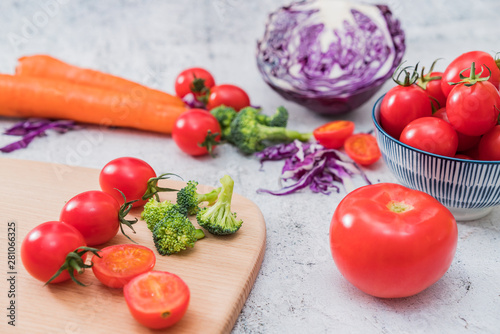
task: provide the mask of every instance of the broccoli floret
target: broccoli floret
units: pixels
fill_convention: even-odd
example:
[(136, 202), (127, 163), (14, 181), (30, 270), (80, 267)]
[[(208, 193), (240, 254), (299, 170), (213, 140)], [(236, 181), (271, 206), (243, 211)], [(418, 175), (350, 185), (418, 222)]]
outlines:
[(171, 210), (174, 204), (169, 201), (165, 201), (161, 202), (158, 201), (153, 197), (148, 200), (148, 201), (144, 206), (143, 210), (141, 214), (141, 219), (145, 221), (149, 230), (153, 231), (156, 224), (162, 220), (165, 216), (169, 210)]
[(222, 105), (217, 107), (210, 110), (210, 113), (218, 120), (221, 130), (221, 139), (224, 140), (230, 141), (230, 129), (231, 123), (237, 113), (235, 109)]
[(220, 187), (209, 192), (208, 193), (200, 194), (197, 192), (197, 188), (198, 182), (190, 180), (192, 181), (188, 181), (187, 185), (178, 191), (177, 196), (177, 204), (179, 207), (180, 212), (186, 215), (192, 215), (196, 214), (199, 210), (199, 204), (203, 202), (208, 202), (208, 205), (212, 205), (216, 201), (221, 189)]
[(188, 248), (194, 247), (195, 242), (205, 236), (204, 232), (200, 229), (196, 229), (189, 219), (184, 214), (180, 212), (177, 205), (172, 205), (170, 209), (166, 211), (166, 214), (162, 220), (156, 224), (153, 230), (153, 241), (158, 252), (162, 255), (172, 255)]
[(289, 142), (297, 139), (301, 141), (306, 141), (310, 139), (312, 133), (300, 133), (296, 131), (290, 130), (284, 127), (272, 127), (261, 124), (257, 119), (257, 117), (259, 110), (249, 107), (247, 107), (239, 111), (231, 123), (231, 142), (240, 149), (241, 152), (245, 154), (250, 154), (261, 151), (268, 146), (278, 142)]
[(235, 213), (231, 212), (231, 204), (234, 182), (229, 175), (226, 175), (220, 179), (222, 185), (222, 189), (219, 197), (214, 205), (200, 209), (196, 217), (199, 225), (212, 234), (217, 235), (226, 235), (235, 233), (241, 226), (243, 222), (242, 220), (237, 220)]
[(286, 127), (288, 122), (288, 119), (289, 115), (287, 109), (282, 106), (278, 107), (274, 115), (270, 116), (265, 115), (261, 113), (257, 114), (257, 118), (258, 122), (264, 125), (270, 126), (273, 127)]

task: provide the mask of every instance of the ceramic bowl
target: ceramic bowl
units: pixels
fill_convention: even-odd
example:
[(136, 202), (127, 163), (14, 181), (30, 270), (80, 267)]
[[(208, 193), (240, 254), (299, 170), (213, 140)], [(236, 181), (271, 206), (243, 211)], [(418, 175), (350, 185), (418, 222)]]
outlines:
[(377, 139), (384, 161), (399, 183), (413, 189), (417, 189), (433, 196), (449, 209), (458, 221), (463, 221), (479, 219), (490, 213), (495, 207), (500, 205), (500, 161), (485, 161), (460, 159), (433, 154), (414, 148), (403, 143), (387, 134), (380, 125), (380, 106), (383, 96), (374, 105), (372, 116)]

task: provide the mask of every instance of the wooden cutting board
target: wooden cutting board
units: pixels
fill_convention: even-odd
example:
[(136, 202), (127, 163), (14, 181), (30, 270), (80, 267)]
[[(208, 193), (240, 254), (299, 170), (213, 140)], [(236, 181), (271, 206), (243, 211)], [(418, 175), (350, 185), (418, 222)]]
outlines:
[[(0, 285), (1, 333), (145, 333), (154, 332), (137, 323), (129, 313), (121, 290), (104, 287), (93, 275), (91, 270), (87, 270), (79, 279), (90, 286), (84, 287), (78, 286), (70, 281), (46, 286), (28, 274), (21, 263), (20, 252), (21, 243), (27, 233), (39, 223), (58, 219), (59, 213), (65, 202), (78, 193), (88, 190), (99, 190), (98, 178), (99, 170), (23, 160), (0, 158), (0, 264), (2, 277)], [(191, 293), (189, 308), (183, 319), (174, 326), (162, 332), (169, 333), (229, 333), (233, 327), (257, 276), (264, 256), (266, 233), (264, 217), (258, 207), (251, 201), (237, 194), (237, 183), (233, 197), (232, 208), (244, 222), (239, 231), (233, 236), (217, 237), (206, 233), (207, 237), (197, 242), (194, 248), (172, 256), (161, 256), (155, 250), (151, 235), (144, 222), (134, 225), (137, 234), (130, 234), (134, 240), (154, 250), (157, 256), (156, 270), (168, 271), (179, 275), (189, 286)], [(9, 226), (15, 225), (15, 268), (9, 268), (8, 247)], [(15, 327), (8, 324), (9, 304), (15, 302)], [(179, 181), (163, 180), (160, 185), (180, 189), (185, 183)], [(119, 233), (114, 239), (101, 247), (113, 244), (128, 243), (127, 239)], [(175, 192), (161, 194), (161, 199), (175, 201)], [(134, 209), (129, 215), (140, 218), (140, 210)], [(204, 192), (213, 188), (200, 185), (197, 190)], [(12, 275), (15, 279), (14, 290), (7, 279)], [(9, 295), (8, 291), (13, 291), (15, 296)]]

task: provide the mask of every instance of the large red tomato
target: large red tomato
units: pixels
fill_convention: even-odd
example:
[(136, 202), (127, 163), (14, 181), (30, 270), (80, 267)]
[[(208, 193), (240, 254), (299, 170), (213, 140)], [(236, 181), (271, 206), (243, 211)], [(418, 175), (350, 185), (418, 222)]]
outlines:
[(341, 274), (352, 284), (366, 293), (378, 297), (386, 298), (405, 297), (417, 294), (435, 283), (445, 274), (452, 262), (456, 249), (458, 233), (455, 219), (448, 209), (430, 195), (419, 191), (410, 189), (398, 184), (381, 183), (361, 187), (348, 194), (339, 204), (332, 218), (330, 229), (330, 242), (333, 258)]

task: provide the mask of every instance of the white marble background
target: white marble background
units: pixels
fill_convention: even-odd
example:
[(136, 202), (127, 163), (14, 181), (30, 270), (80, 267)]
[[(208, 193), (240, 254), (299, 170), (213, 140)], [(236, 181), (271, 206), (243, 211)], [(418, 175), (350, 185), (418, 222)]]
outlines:
[[(268, 236), (266, 256), (255, 285), (234, 329), (237, 333), (500, 333), (500, 212), (497, 208), (492, 214), (478, 221), (459, 224), (459, 246), (452, 267), (438, 283), (415, 297), (398, 300), (381, 300), (362, 294), (343, 279), (331, 259), (328, 241), (328, 226), (335, 207), (344, 194), (320, 195), (308, 191), (285, 197), (256, 194), (256, 188), (276, 186), (282, 163), (268, 163), (263, 172), (255, 158), (242, 156), (229, 146), (219, 147), (217, 158), (192, 158), (181, 153), (169, 137), (136, 131), (119, 129), (105, 129), (90, 126), (61, 136), (54, 134), (34, 141), (29, 148), (0, 156), (53, 162), (99, 168), (115, 157), (131, 155), (147, 160), (159, 172), (171, 172), (215, 186), (222, 174), (229, 173), (236, 181), (235, 191), (258, 203), (266, 219)], [(113, 73), (172, 93), (175, 76), (186, 67), (203, 66), (213, 73), (218, 83), (235, 83), (248, 91), (253, 102), (270, 111), (284, 104), (291, 112), (289, 126), (300, 131), (310, 131), (331, 118), (320, 116), (284, 100), (264, 84), (257, 71), (254, 58), (256, 41), (263, 34), (267, 13), (288, 2), (281, 0), (148, 1), (128, 0), (91, 1), (48, 0), (35, 1), (1, 0), (0, 5), (0, 73), (13, 73), (17, 57), (28, 54), (47, 53), (74, 64)], [(406, 61), (411, 64), (418, 62), (428, 66), (437, 58), (443, 58), (440, 64), (444, 66), (461, 53), (476, 49), (494, 53), (500, 50), (500, 2), (496, 0), (396, 1), (386, 2), (401, 21), (407, 37)], [(372, 127), (370, 112), (375, 98), (354, 112), (342, 117), (355, 121), (358, 131), (368, 131)], [(381, 160), (366, 171), (373, 181), (394, 181)], [(0, 130), (10, 126), (16, 120), (0, 118)], [(9, 143), (13, 138), (0, 135), (0, 146)], [(389, 81), (383, 91), (393, 86)]]

